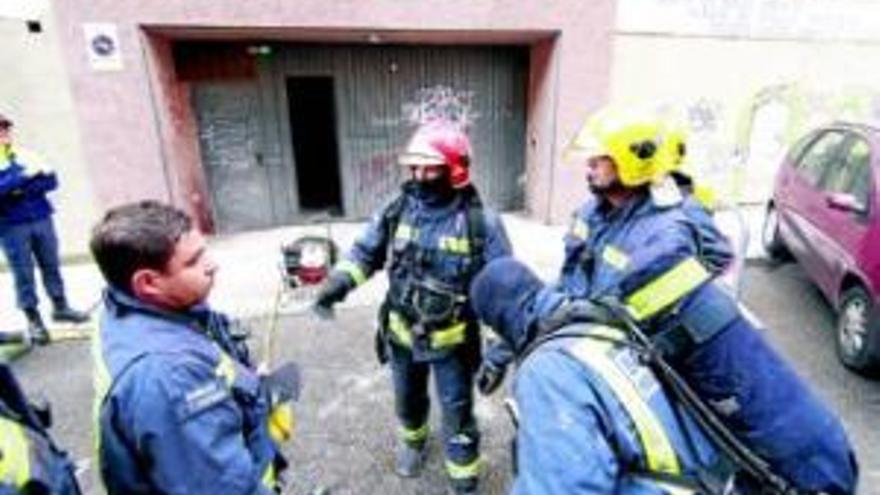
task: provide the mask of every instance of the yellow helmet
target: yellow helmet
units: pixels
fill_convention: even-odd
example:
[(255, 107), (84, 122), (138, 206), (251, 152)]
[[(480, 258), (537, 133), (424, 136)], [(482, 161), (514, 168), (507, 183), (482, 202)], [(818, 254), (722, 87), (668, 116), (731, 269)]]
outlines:
[(634, 112), (618, 112), (605, 108), (588, 119), (569, 146), (568, 153), (585, 154), (589, 157), (608, 156), (615, 162), (618, 176), (623, 186), (632, 187), (649, 183), (664, 172), (664, 166), (668, 166), (664, 161), (664, 127), (660, 121), (654, 117)]
[(679, 126), (671, 125), (667, 127), (664, 139), (662, 152), (663, 156), (662, 160), (666, 162), (664, 168), (666, 172), (672, 172), (676, 171), (690, 175), (685, 169), (684, 164), (687, 152), (686, 139), (686, 133), (683, 127)]

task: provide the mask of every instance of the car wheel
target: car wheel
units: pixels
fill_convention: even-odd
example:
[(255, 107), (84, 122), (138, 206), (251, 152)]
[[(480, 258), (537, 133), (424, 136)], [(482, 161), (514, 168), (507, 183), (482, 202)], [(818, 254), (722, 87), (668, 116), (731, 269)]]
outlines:
[(853, 287), (844, 292), (838, 313), (836, 325), (836, 344), (838, 356), (844, 365), (856, 371), (863, 372), (871, 370), (876, 364), (876, 357), (872, 355), (872, 345), (875, 329), (870, 323), (870, 318), (872, 313), (873, 303), (866, 291), (860, 287)]
[(765, 251), (771, 260), (781, 261), (788, 258), (788, 252), (781, 238), (779, 230), (779, 215), (777, 210), (773, 205), (768, 205), (765, 216), (762, 232), (762, 243)]

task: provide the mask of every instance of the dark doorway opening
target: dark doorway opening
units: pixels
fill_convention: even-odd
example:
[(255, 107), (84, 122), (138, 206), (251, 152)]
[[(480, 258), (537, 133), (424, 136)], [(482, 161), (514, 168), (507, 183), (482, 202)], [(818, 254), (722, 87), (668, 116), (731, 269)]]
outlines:
[(343, 215), (337, 139), (336, 117), (333, 77), (289, 77), (286, 81), (288, 100), (292, 146), (295, 163), (300, 211), (305, 215), (325, 210), (334, 215)]

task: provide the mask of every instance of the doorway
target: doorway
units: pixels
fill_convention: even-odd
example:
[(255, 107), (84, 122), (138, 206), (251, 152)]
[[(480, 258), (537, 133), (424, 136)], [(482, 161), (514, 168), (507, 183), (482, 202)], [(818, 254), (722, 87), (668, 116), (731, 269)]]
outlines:
[(305, 215), (314, 214), (325, 211), (333, 215), (343, 215), (336, 121), (336, 113), (334, 93), (334, 81), (332, 77), (316, 76), (306, 77), (287, 77), (286, 82), (292, 144), (296, 175), (300, 212)]

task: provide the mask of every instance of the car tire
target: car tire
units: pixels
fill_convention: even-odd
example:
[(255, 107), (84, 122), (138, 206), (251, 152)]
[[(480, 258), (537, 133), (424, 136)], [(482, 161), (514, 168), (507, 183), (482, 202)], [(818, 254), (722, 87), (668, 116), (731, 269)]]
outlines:
[(861, 287), (857, 286), (848, 289), (843, 293), (836, 321), (836, 346), (839, 359), (847, 367), (860, 373), (865, 373), (874, 371), (877, 365), (877, 356), (873, 355), (877, 329), (876, 325), (872, 325), (870, 320), (874, 304), (866, 290)]
[(769, 258), (774, 261), (783, 261), (789, 259), (790, 255), (781, 237), (779, 229), (779, 215), (777, 209), (772, 205), (768, 205), (765, 215), (764, 222), (762, 229), (762, 245)]

